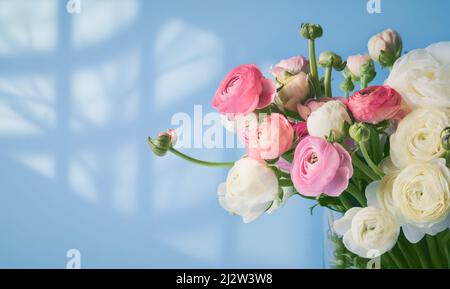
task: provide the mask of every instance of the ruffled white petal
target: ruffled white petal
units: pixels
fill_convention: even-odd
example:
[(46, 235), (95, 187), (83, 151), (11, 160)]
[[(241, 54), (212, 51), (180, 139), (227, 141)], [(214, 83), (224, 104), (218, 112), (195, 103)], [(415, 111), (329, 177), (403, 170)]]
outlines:
[(419, 242), (424, 236), (425, 234), (419, 229), (415, 227), (408, 224), (404, 224), (406, 225), (402, 225), (403, 232), (407, 240), (411, 243), (415, 244)]
[(344, 216), (340, 219), (336, 220), (333, 224), (333, 228), (334, 230), (337, 234), (342, 236), (346, 234), (346, 232), (350, 230), (353, 217), (363, 208), (355, 207), (347, 211)]
[(383, 207), (379, 200), (379, 194), (378, 192), (381, 181), (376, 181), (371, 183), (366, 187), (365, 194), (367, 201), (367, 205), (370, 206), (380, 208), (380, 209), (383, 208)]

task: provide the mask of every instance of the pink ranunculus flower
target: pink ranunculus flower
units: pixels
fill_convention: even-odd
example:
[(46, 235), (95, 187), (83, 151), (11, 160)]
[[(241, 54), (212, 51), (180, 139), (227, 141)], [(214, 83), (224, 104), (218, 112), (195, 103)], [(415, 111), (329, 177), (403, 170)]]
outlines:
[(305, 57), (301, 56), (295, 56), (288, 59), (282, 60), (274, 66), (272, 66), (269, 72), (276, 77), (279, 81), (284, 82), (286, 74), (286, 72), (291, 75), (297, 75), (302, 72), (308, 75), (309, 71), (309, 62)]
[(338, 143), (331, 144), (324, 139), (318, 137), (310, 136), (305, 138), (300, 142), (295, 151), (291, 172), (291, 177), (294, 185), (297, 191), (306, 196), (316, 197), (325, 194), (331, 196), (339, 196), (348, 186), (349, 180), (353, 174), (352, 162), (349, 153)]
[(349, 56), (347, 60), (347, 67), (350, 72), (356, 77), (359, 78), (361, 75), (361, 67), (365, 64), (370, 63), (371, 59), (369, 55), (362, 55), (361, 54), (357, 55)]
[(292, 147), (294, 135), (294, 129), (286, 118), (281, 114), (273, 113), (268, 115), (254, 131), (249, 134), (248, 145), (248, 152), (250, 157), (257, 159), (273, 160), (279, 157)]
[(356, 120), (367, 123), (376, 124), (385, 120), (397, 120), (403, 118), (405, 114), (402, 104), (402, 98), (400, 94), (392, 88), (388, 86), (371, 86), (356, 92), (348, 98), (347, 106), (352, 113)]
[(294, 141), (299, 142), (304, 138), (309, 135), (306, 122), (298, 122), (293, 125), (294, 132), (295, 130), (296, 140)]
[(295, 112), (297, 104), (301, 103), (309, 96), (309, 82), (308, 78), (309, 68), (309, 63), (307, 59), (302, 56), (295, 56), (281, 61), (268, 71), (274, 75), (279, 83), (280, 88), (276, 102), (280, 109), (284, 110), (285, 109)]
[(257, 109), (263, 108), (269, 105), (274, 100), (276, 93), (276, 87), (272, 80), (264, 77), (256, 65), (250, 64), (240, 65), (227, 74), (225, 78), (221, 83), (212, 101), (212, 106), (223, 114), (247, 114)]

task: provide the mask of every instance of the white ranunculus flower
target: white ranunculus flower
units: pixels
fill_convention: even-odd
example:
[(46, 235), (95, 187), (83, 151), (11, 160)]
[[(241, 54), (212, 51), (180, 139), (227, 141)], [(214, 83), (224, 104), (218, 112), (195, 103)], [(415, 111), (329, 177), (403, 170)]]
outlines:
[(307, 127), (309, 135), (318, 137), (327, 138), (332, 134), (334, 138), (338, 139), (344, 135), (344, 127), (345, 123), (352, 124), (352, 121), (346, 109), (346, 106), (340, 101), (336, 100), (332, 100), (325, 103), (319, 108), (311, 113), (307, 120)]
[(272, 204), (279, 196), (279, 192), (278, 180), (273, 170), (256, 160), (246, 157), (236, 162), (229, 172), (226, 183), (220, 184), (218, 189), (219, 201), (223, 208), (233, 214), (242, 216), (244, 222), (249, 223), (256, 219), (272, 206)]
[(450, 108), (450, 42), (439, 42), (431, 45), (425, 49), (421, 49), (413, 50), (396, 61), (388, 78), (385, 83), (398, 91), (409, 106), (413, 108), (433, 107), (438, 108)]
[(397, 209), (394, 203), (392, 196), (392, 191), (393, 185), (399, 173), (394, 174), (386, 175), (379, 181), (375, 181), (369, 184), (366, 188), (365, 194), (366, 196), (368, 206), (371, 206), (383, 209), (388, 211), (397, 216)]
[(449, 215), (450, 209), (450, 191), (449, 187), (450, 181), (450, 173), (447, 167), (444, 159), (438, 159), (427, 163), (411, 165), (402, 170), (394, 182), (392, 192), (392, 197), (394, 204), (398, 209), (401, 216), (401, 221), (407, 225), (404, 229), (406, 237), (412, 242), (422, 240), (423, 234), (435, 235), (450, 226), (450, 219)]
[(394, 204), (392, 196), (392, 191), (393, 185), (400, 171), (397, 167), (395, 167), (390, 158), (386, 158), (381, 162), (379, 166), (385, 175), (380, 181), (375, 181), (371, 183), (366, 187), (365, 194), (367, 201), (367, 205), (370, 206), (380, 208), (388, 211), (397, 216), (397, 210)]
[(342, 218), (334, 222), (333, 227), (336, 233), (343, 236), (343, 243), (348, 250), (364, 258), (374, 258), (379, 256), (392, 249), (396, 244), (400, 231), (400, 226), (395, 216), (386, 210), (374, 207), (367, 207), (363, 208), (353, 208), (347, 211)]
[(450, 126), (450, 118), (449, 111), (440, 109), (426, 108), (428, 109), (418, 109), (407, 115), (400, 123), (395, 133), (390, 136), (390, 154), (393, 162), (398, 168), (403, 168), (412, 163), (424, 162), (441, 157), (444, 152), (441, 142), (441, 133), (446, 127)]
[(447, 167), (444, 159), (438, 159), (426, 163), (410, 165), (401, 171), (390, 175), (386, 175), (381, 181), (374, 182), (367, 186), (366, 191), (368, 206), (373, 206), (385, 209), (396, 215), (399, 219), (406, 237), (412, 243), (416, 243), (420, 241), (425, 234), (434, 235), (446, 229), (450, 226), (450, 192), (449, 188), (450, 180), (450, 173)]
[(283, 187), (281, 192), (277, 196), (270, 207), (266, 212), (266, 213), (271, 214), (280, 208), (284, 206), (289, 198), (294, 195), (294, 192), (292, 188), (290, 187)]

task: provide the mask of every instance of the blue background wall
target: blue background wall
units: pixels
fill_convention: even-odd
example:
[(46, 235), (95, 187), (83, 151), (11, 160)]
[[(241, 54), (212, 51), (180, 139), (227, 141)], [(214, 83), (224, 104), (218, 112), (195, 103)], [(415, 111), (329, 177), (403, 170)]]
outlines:
[[(365, 52), (368, 37), (388, 27), (396, 28), (402, 35), (406, 50), (424, 47), (431, 43), (449, 39), (449, 0), (382, 0), (382, 14), (368, 14), (365, 0), (325, 1), (271, 1), (249, 0), (207, 1), (82, 0), (82, 14), (71, 15), (66, 12), (65, 1), (0, 0), (0, 267), (65, 267), (67, 250), (74, 248), (81, 251), (81, 267), (228, 267), (326, 267), (323, 246), (323, 212), (318, 209), (312, 217), (308, 209), (312, 203), (293, 197), (284, 209), (245, 226), (239, 218), (229, 216), (217, 203), (216, 186), (226, 178), (226, 170), (196, 167), (169, 156), (163, 159), (156, 159), (147, 148), (146, 137), (168, 128), (173, 114), (179, 112), (193, 113), (193, 104), (202, 104), (204, 113), (211, 112), (210, 100), (218, 84), (227, 71), (240, 63), (256, 63), (264, 70), (281, 59), (298, 54), (307, 55), (307, 44), (297, 34), (301, 22), (320, 22), (326, 31), (317, 46), (319, 51), (331, 49), (344, 56)], [(187, 152), (199, 157), (220, 160), (233, 160), (244, 154), (242, 150), (222, 150), (192, 149)], [(387, 74), (383, 71), (378, 78), (379, 83)], [(337, 76), (336, 87), (342, 78)]]

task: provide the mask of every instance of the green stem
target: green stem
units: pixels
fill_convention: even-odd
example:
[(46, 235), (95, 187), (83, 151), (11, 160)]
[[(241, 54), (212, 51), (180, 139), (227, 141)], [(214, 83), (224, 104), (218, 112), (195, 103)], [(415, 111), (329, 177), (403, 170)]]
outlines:
[(372, 181), (372, 179), (365, 174), (359, 170), (354, 170), (353, 177), (360, 180), (361, 181), (365, 182), (366, 183), (371, 183)]
[(353, 154), (352, 157), (352, 161), (353, 165), (370, 178), (371, 178), (372, 181), (378, 180), (379, 178), (379, 176), (375, 173), (373, 172), (371, 168), (366, 165), (356, 154)]
[(445, 245), (443, 246), (440, 241), (440, 235), (442, 235), (444, 233), (442, 232), (434, 236), (432, 236), (437, 251), (441, 268), (446, 268), (448, 267), (448, 263), (445, 250)]
[(410, 268), (408, 264), (405, 260), (402, 253), (399, 249), (398, 247), (399, 246), (395, 247), (390, 251), (390, 254), (396, 264), (399, 270), (400, 269), (406, 269)]
[(444, 267), (447, 267), (445, 268), (450, 269), (450, 230), (446, 230), (437, 235), (438, 245), (439, 243), (440, 248), (442, 248), (443, 252), (442, 251), (444, 262)]
[(229, 168), (234, 166), (234, 162), (210, 162), (197, 159), (196, 159), (184, 154), (173, 148), (169, 148), (168, 152), (169, 151), (175, 155), (187, 161), (200, 165), (210, 167), (225, 167)]
[(346, 191), (354, 197), (359, 203), (362, 207), (366, 207), (367, 206), (367, 202), (364, 196), (359, 190), (356, 186), (351, 183), (350, 182), (346, 190)]
[(374, 158), (373, 159), (375, 164), (379, 164), (381, 162), (382, 156), (380, 140), (378, 132), (372, 127), (370, 129), (370, 147), (372, 154)]
[(332, 67), (330, 66), (325, 68), (325, 96), (330, 97), (332, 97), (331, 78), (332, 72)]
[(321, 96), (321, 89), (319, 80), (317, 64), (316, 59), (315, 46), (315, 42), (312, 38), (308, 40), (309, 48), (309, 52), (310, 70), (312, 81), (315, 87), (316, 98)]
[(364, 142), (360, 142), (359, 145), (361, 152), (364, 158), (369, 166), (372, 170), (372, 171), (378, 175), (378, 179), (382, 178), (384, 174), (372, 160), (369, 155), (365, 146)]
[(365, 80), (363, 76), (360, 80), (360, 86), (361, 90), (367, 88), (368, 84), (366, 80)]
[(345, 193), (345, 192), (339, 196), (339, 199), (344, 207), (345, 207), (346, 210), (348, 210), (354, 207), (354, 206), (351, 201)]
[(398, 255), (396, 255), (391, 249), (391, 251), (387, 253), (392, 260), (395, 266), (394, 269), (398, 269), (405, 268), (405, 267), (402, 262)]
[(420, 259), (419, 255), (414, 247), (414, 244), (410, 243), (408, 239), (405, 236), (403, 232), (400, 237), (401, 239), (402, 245), (403, 243), (410, 257), (411, 255), (414, 260), (417, 269), (418, 268), (424, 268), (424, 266), (421, 259)]
[(279, 181), (279, 185), (282, 187), (292, 187), (293, 185), (292, 180), (290, 179), (280, 179)]
[(429, 235), (426, 235), (426, 240), (430, 255), (432, 263), (434, 269), (442, 268), (442, 266), (440, 262), (440, 255), (439, 250), (437, 246), (436, 241), (434, 237)]
[(423, 240), (418, 243), (413, 245), (420, 260), (422, 267), (425, 269), (431, 268), (431, 266), (424, 249), (425, 249), (424, 244), (425, 246), (424, 240)]
[(408, 244), (405, 244), (403, 240), (399, 238), (397, 243), (399, 248), (403, 255), (410, 268), (414, 268), (417, 269), (421, 267), (417, 262), (414, 255), (408, 249)]
[(381, 258), (383, 267), (380, 269), (393, 269), (395, 268), (395, 264), (394, 262), (388, 253), (386, 253), (381, 256)]

